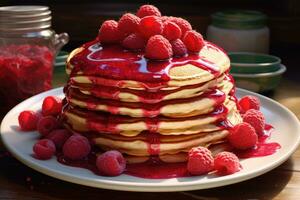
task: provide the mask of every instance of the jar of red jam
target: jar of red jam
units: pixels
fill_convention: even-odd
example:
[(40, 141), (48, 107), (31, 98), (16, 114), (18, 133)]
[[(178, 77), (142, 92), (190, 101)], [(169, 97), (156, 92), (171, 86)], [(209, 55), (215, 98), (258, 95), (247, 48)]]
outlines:
[(51, 12), (47, 6), (8, 6), (6, 7), (0, 7), (0, 116), (2, 115), (19, 102), (31, 96), (50, 89), (52, 87), (51, 83), (52, 79), (54, 59), (60, 48), (68, 42), (68, 37), (67, 33), (57, 34), (51, 28)]

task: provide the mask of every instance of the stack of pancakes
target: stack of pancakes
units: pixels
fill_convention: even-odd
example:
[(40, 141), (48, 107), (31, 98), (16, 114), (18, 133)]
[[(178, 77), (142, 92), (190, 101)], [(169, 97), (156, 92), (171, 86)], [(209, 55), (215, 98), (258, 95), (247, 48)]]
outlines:
[[(164, 65), (163, 73), (167, 74), (168, 79), (157, 78), (155, 84), (147, 79), (141, 78), (140, 74), (155, 77), (148, 60), (136, 51), (140, 66), (129, 68), (132, 63), (137, 64), (136, 60), (132, 61), (131, 57), (125, 56), (121, 59), (109, 53), (109, 59), (105, 53), (107, 47), (102, 47), (98, 42), (93, 42), (74, 50), (70, 55), (67, 61), (67, 72), (70, 76), (70, 80), (65, 88), (66, 102), (63, 113), (65, 126), (72, 131), (86, 135), (103, 151), (115, 149), (122, 152), (130, 163), (143, 162), (155, 157), (165, 162), (182, 162), (186, 160), (186, 154), (192, 147), (201, 146), (210, 147), (225, 142), (229, 127), (242, 121), (236, 106), (236, 99), (234, 95), (235, 86), (228, 72), (230, 65), (230, 61), (224, 52), (212, 44), (208, 43), (202, 48), (196, 61), (189, 56), (183, 58), (173, 66), (168, 65), (163, 61), (157, 61), (156, 65)], [(206, 67), (199, 67), (198, 63), (202, 64)], [(121, 55), (129, 53), (124, 51)], [(123, 70), (127, 70), (125, 75)]]

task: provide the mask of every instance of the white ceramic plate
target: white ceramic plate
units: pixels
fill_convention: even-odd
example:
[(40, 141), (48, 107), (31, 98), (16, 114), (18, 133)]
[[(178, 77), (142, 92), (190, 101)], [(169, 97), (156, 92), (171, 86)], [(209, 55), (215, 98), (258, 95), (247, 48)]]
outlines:
[(35, 159), (31, 156), (32, 152), (32, 147), (38, 137), (38, 132), (26, 133), (18, 131), (18, 114), (25, 109), (36, 110), (40, 109), (43, 98), (49, 95), (63, 96), (62, 88), (58, 88), (47, 92), (42, 93), (26, 100), (18, 105), (9, 112), (3, 120), (1, 126), (1, 134), (3, 142), (10, 152), (18, 159), (26, 165), (40, 172), (56, 178), (75, 183), (94, 187), (117, 190), (132, 191), (149, 191), (153, 192), (168, 191), (183, 191), (209, 188), (227, 185), (239, 182), (258, 176), (271, 170), (279, 165), (289, 158), (298, 146), (300, 139), (300, 126), (297, 118), (288, 110), (277, 102), (263, 96), (241, 89), (237, 89), (237, 96), (252, 95), (259, 97), (262, 104), (261, 108), (266, 117), (267, 121), (275, 127), (275, 131), (269, 141), (276, 141), (282, 146), (280, 150), (274, 154), (270, 156), (246, 159), (241, 161), (243, 168), (241, 171), (232, 175), (216, 177), (214, 176), (199, 176), (183, 178), (161, 179), (145, 179), (134, 177), (127, 175), (123, 175), (116, 177), (106, 177), (98, 176), (86, 169), (70, 167), (57, 162), (55, 158), (45, 161)]

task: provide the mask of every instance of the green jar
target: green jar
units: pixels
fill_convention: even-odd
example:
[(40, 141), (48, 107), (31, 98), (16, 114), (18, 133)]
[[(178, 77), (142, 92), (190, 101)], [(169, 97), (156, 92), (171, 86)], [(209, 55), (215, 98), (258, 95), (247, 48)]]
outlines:
[(212, 15), (212, 24), (208, 27), (207, 32), (207, 39), (218, 45), (223, 48), (227, 51), (233, 52), (247, 52), (268, 53), (269, 49), (269, 29), (266, 25), (266, 21), (267, 17), (262, 13), (257, 11), (243, 10), (227, 10), (229, 11), (217, 12)]

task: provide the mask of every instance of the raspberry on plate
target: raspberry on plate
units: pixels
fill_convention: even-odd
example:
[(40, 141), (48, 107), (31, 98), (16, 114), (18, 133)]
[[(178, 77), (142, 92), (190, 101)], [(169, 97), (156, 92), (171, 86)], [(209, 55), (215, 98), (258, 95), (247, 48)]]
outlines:
[(139, 23), (140, 23), (140, 18), (135, 15), (130, 13), (125, 13), (120, 19), (118, 23), (118, 27), (119, 31), (125, 35), (128, 35), (132, 33), (137, 32)]
[(182, 37), (184, 36), (187, 31), (191, 31), (192, 29), (192, 27), (190, 23), (186, 20), (182, 18), (176, 17), (169, 17), (169, 19), (168, 20), (177, 24), (180, 28), (182, 33)]
[(197, 32), (192, 30), (193, 31), (187, 31), (184, 36), (183, 39), (183, 41), (189, 51), (194, 52), (199, 52), (202, 48), (204, 45), (204, 40), (201, 34)]
[(146, 16), (155, 16), (160, 17), (161, 15), (161, 14), (158, 8), (152, 5), (144, 5), (140, 7), (137, 12), (137, 16), (141, 18), (145, 17)]
[(190, 174), (195, 175), (200, 175), (205, 174), (213, 170), (214, 168), (214, 161), (213, 157), (211, 153), (207, 148), (203, 147), (194, 147), (189, 151), (188, 156), (187, 170), (188, 170)]
[(19, 125), (21, 130), (24, 131), (29, 131), (36, 130), (38, 121), (39, 121), (40, 115), (40, 114), (33, 111), (32, 111), (27, 110), (23, 111), (19, 114), (18, 119)]
[(219, 174), (223, 175), (227, 175), (235, 173), (239, 171), (240, 171), (241, 167), (238, 157), (234, 154), (233, 153), (224, 151), (217, 154), (214, 159), (214, 168), (217, 172)]
[(79, 160), (84, 158), (90, 153), (91, 149), (90, 143), (86, 137), (79, 135), (73, 135), (67, 139), (63, 146), (63, 155), (67, 158), (73, 160)]
[(71, 135), (71, 134), (68, 130), (64, 129), (57, 129), (52, 131), (45, 137), (48, 139), (49, 139), (54, 142), (55, 145), (57, 149), (61, 149), (63, 145), (66, 141)]
[(157, 35), (153, 36), (148, 40), (145, 51), (145, 56), (150, 59), (162, 60), (170, 58), (173, 54), (172, 49), (172, 47), (170, 43), (167, 39), (160, 35)]
[(180, 27), (175, 23), (173, 22), (167, 21), (163, 23), (164, 26), (162, 35), (167, 39), (170, 41), (175, 40), (181, 38), (181, 34), (182, 34)]
[(149, 16), (142, 18), (139, 25), (139, 31), (143, 37), (148, 38), (149, 38), (154, 35), (158, 35), (162, 34), (163, 30), (163, 24), (160, 18), (155, 16)]
[(265, 122), (265, 118), (262, 112), (258, 110), (253, 109), (249, 109), (243, 116), (243, 121), (249, 123), (255, 130), (258, 136), (259, 135), (263, 135), (264, 133)]
[(257, 133), (256, 135), (255, 129), (248, 123), (244, 122), (234, 126), (229, 132), (228, 136), (227, 137), (229, 142), (234, 148), (243, 150), (244, 149), (248, 149), (253, 147), (257, 144), (258, 138)]
[(51, 116), (56, 116), (61, 112), (62, 108), (62, 99), (58, 97), (54, 96), (48, 96), (43, 100), (42, 107), (42, 115), (44, 116), (53, 115)]
[(37, 129), (40, 134), (45, 137), (46, 136), (52, 131), (57, 128), (58, 128), (59, 125), (57, 119), (55, 117), (51, 116), (45, 116), (47, 117), (42, 117), (39, 121), (37, 125)]
[(174, 56), (179, 57), (181, 57), (187, 54), (187, 49), (183, 42), (179, 39), (175, 39), (177, 40), (171, 41), (172, 49)]
[(49, 159), (54, 155), (56, 150), (55, 145), (51, 140), (47, 139), (41, 139), (34, 144), (33, 148), (34, 156), (38, 159), (45, 160)]
[(118, 28), (118, 22), (117, 22), (114, 20), (108, 20), (102, 23), (100, 30), (99, 28), (98, 38), (101, 43), (118, 43), (120, 40), (122, 36)]
[(107, 176), (117, 176), (123, 173), (126, 167), (126, 161), (122, 154), (119, 151), (113, 150), (109, 151), (108, 151), (98, 156), (96, 161), (96, 165), (100, 173)]
[(122, 46), (128, 49), (134, 50), (143, 49), (145, 47), (146, 43), (145, 39), (139, 34), (137, 33), (133, 33), (129, 35), (122, 41)]
[(249, 95), (248, 95), (246, 96), (245, 96), (239, 100), (239, 105), (241, 113), (245, 113), (247, 111), (251, 109), (259, 110), (260, 108), (260, 101), (257, 97)]

